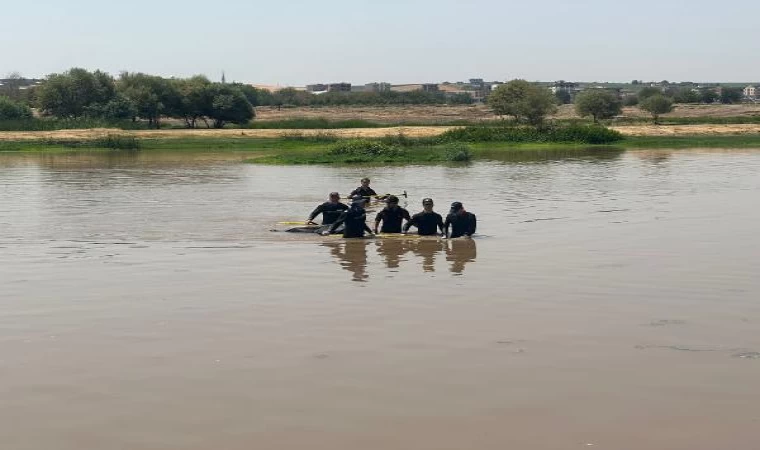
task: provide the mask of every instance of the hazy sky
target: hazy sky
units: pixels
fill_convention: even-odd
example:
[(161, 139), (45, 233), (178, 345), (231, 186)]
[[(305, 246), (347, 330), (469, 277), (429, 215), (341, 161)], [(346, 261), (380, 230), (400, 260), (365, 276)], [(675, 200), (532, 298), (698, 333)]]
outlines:
[(124, 70), (182, 76), (203, 73), (216, 80), (224, 69), (229, 81), (299, 85), (315, 82), (347, 81), (357, 83), (376, 81), (402, 82), (453, 81), (476, 77), (494, 81), (516, 78), (540, 80), (628, 81), (632, 79), (684, 81), (760, 81), (760, 2), (756, 0), (730, 0), (722, 2), (661, 0), (616, 1), (612, 0), (551, 0), (529, 1), (493, 0), (372, 0), (271, 1), (241, 0), (213, 1), (137, 0), (108, 3), (102, 0), (39, 0), (23, 2), (3, 0), (0, 33), (0, 77), (13, 70), (34, 78), (76, 66), (116, 73)]

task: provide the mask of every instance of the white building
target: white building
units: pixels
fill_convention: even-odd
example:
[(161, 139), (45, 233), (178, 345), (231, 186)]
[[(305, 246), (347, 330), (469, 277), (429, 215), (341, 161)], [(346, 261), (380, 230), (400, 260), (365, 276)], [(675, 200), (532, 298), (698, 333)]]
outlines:
[(743, 93), (745, 97), (755, 99), (759, 97), (760, 97), (760, 87), (752, 85), (748, 86), (743, 89)]

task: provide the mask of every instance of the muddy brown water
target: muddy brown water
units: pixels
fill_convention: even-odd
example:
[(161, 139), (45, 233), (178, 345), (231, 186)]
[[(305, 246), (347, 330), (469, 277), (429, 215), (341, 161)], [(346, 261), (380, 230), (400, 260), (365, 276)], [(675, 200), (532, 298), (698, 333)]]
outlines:
[[(11, 450), (258, 449), (663, 449), (674, 450), (757, 449), (760, 420), (760, 149), (581, 153), (546, 152), (534, 158), (476, 163), (468, 166), (358, 167), (268, 167), (240, 163), (245, 155), (232, 153), (0, 154), (0, 447)], [(472, 241), (396, 240), (351, 241), (271, 232), (278, 221), (301, 219), (332, 189), (347, 192), (366, 174), (378, 191), (409, 191), (408, 208), (417, 211), (421, 197), (432, 196), (441, 212), (455, 199), (479, 217), (479, 236)]]

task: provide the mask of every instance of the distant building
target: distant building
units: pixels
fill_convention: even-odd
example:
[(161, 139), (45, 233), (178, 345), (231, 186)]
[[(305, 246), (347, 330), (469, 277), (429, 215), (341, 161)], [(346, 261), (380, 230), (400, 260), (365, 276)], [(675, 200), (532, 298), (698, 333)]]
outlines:
[(323, 92), (328, 91), (328, 85), (326, 84), (311, 84), (306, 86), (306, 90), (313, 93), (316, 92)]
[(343, 83), (332, 83), (328, 85), (326, 90), (329, 92), (351, 92), (352, 85), (349, 83), (341, 82)]
[(484, 79), (476, 78), (472, 78), (474, 79), (469, 79), (469, 83), (472, 87), (476, 89), (483, 89), (485, 84)]
[(553, 94), (557, 94), (559, 92), (566, 92), (571, 94), (571, 95), (581, 91), (580, 90), (578, 83), (571, 82), (567, 82), (563, 80), (559, 80), (561, 81), (557, 81), (549, 88)]
[(424, 92), (439, 92), (439, 85), (434, 83), (427, 83), (421, 85), (421, 90)]
[(743, 89), (743, 93), (744, 97), (751, 99), (756, 99), (760, 98), (760, 86), (750, 85)]
[(366, 84), (363, 90), (366, 92), (387, 92), (391, 91), (391, 84), (384, 82), (374, 82)]

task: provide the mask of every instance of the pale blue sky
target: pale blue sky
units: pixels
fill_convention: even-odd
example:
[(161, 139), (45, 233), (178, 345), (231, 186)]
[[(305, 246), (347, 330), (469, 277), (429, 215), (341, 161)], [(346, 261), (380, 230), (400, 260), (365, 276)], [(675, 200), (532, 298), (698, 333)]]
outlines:
[(39, 0), (25, 2), (3, 1), (0, 34), (0, 76), (15, 70), (27, 76), (41, 76), (76, 66), (116, 73), (125, 70), (182, 76), (202, 73), (216, 79), (224, 69), (228, 79), (255, 83), (304, 84), (314, 82), (347, 81), (357, 83), (374, 81), (405, 82), (460, 80), (475, 77), (497, 80), (520, 78), (539, 80), (627, 81), (634, 79), (713, 81), (760, 81), (760, 3), (756, 0), (730, 0), (721, 2), (666, 0), (611, 1), (591, 0), (570, 1), (452, 0), (344, 0), (218, 1), (135, 0), (107, 3), (102, 0)]

